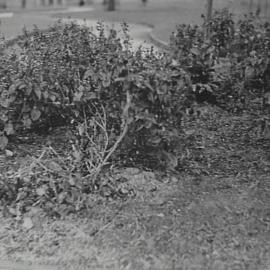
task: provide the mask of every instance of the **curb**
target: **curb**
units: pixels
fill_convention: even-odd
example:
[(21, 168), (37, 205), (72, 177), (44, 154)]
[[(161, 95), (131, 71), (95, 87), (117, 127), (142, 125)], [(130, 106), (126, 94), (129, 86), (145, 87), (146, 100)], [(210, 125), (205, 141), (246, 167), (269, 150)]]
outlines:
[(170, 51), (170, 47), (168, 43), (156, 37), (153, 33), (153, 31), (155, 27), (154, 25), (147, 23), (139, 23), (140, 25), (144, 25), (152, 29), (151, 32), (148, 33), (148, 37), (151, 42), (152, 43), (156, 46), (164, 50), (169, 51)]
[(22, 263), (16, 262), (18, 263), (7, 261), (1, 261), (0, 259), (0, 270), (55, 270), (60, 269), (53, 265), (49, 265), (45, 266), (46, 265), (33, 264), (21, 262)]
[(0, 12), (0, 19), (5, 18), (9, 18), (13, 17), (14, 13), (12, 12)]
[(151, 31), (148, 35), (151, 42), (158, 47), (159, 47), (164, 50), (166, 51), (170, 51), (170, 47), (168, 43), (164, 41), (157, 38), (153, 33), (153, 31)]

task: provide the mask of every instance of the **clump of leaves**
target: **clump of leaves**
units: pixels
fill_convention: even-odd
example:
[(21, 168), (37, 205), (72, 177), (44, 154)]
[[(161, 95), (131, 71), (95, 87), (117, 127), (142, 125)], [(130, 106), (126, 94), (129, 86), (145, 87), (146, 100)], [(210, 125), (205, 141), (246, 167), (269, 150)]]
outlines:
[(57, 216), (77, 212), (85, 208), (89, 192), (85, 192), (85, 189), (90, 190), (91, 187), (87, 184), (85, 180), (74, 167), (76, 164), (72, 155), (67, 154), (63, 156), (50, 146), (43, 148), (41, 153), (36, 157), (32, 157), (25, 166), (21, 166), (16, 172), (8, 171), (0, 174), (0, 184), (1, 190), (0, 197), (5, 206), (5, 211), (7, 215), (14, 216), (18, 221), (22, 218), (24, 213), (35, 207), (42, 208), (50, 215)]
[[(228, 110), (248, 109), (251, 105), (254, 99), (265, 99), (265, 93), (269, 91), (269, 47), (270, 49), (269, 23), (261, 21), (258, 17), (251, 14), (246, 16), (242, 19), (236, 21), (228, 9), (215, 12), (210, 22), (205, 23), (201, 26), (181, 25), (177, 28), (177, 32), (171, 37), (171, 45), (174, 52), (174, 57), (180, 62), (184, 69), (190, 72), (194, 91), (194, 99), (198, 102), (206, 102), (218, 105)], [(209, 33), (204, 30), (209, 28)]]
[(213, 104), (218, 104), (216, 97), (220, 95), (219, 90), (222, 86), (224, 78), (224, 73), (218, 71), (216, 68), (218, 57), (218, 51), (217, 51), (214, 43), (210, 40), (205, 41), (205, 35), (203, 27), (196, 25), (187, 25), (183, 24), (178, 26), (177, 31), (171, 38), (171, 46), (173, 50), (173, 56), (176, 62), (184, 68), (191, 76), (191, 80), (193, 87), (193, 92), (190, 93), (190, 99), (194, 101), (202, 102), (206, 101)]
[(232, 12), (231, 14), (229, 10), (230, 9), (224, 8), (225, 9), (217, 10), (215, 11), (210, 21), (208, 23), (205, 19), (204, 24), (204, 28), (208, 29), (209, 33), (209, 39), (211, 43), (215, 48), (219, 57), (226, 57), (231, 51), (231, 47), (234, 40), (235, 30), (235, 23)]

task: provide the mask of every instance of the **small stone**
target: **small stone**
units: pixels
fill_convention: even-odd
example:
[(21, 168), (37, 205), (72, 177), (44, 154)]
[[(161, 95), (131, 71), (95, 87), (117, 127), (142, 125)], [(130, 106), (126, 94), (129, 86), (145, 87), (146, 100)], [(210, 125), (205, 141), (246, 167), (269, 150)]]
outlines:
[(137, 168), (130, 167), (125, 169), (126, 173), (132, 175), (136, 175), (140, 173), (140, 170)]
[(9, 157), (13, 157), (14, 155), (15, 154), (11, 151), (7, 149), (5, 151), (6, 156)]
[(178, 178), (174, 176), (173, 177), (172, 175), (171, 180), (173, 183), (177, 183), (178, 182)]

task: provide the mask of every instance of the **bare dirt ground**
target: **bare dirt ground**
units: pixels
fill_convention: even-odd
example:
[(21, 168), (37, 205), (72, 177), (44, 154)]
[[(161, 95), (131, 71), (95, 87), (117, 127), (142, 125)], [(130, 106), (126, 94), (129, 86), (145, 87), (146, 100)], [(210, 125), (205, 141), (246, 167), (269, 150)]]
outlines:
[[(213, 270), (222, 269), (252, 269), (266, 270), (270, 269), (270, 168), (269, 141), (260, 136), (257, 128), (250, 128), (252, 115), (237, 116), (226, 113), (217, 108), (203, 107), (201, 117), (188, 122), (186, 126), (191, 137), (191, 142), (196, 142), (190, 146), (190, 160), (177, 172), (173, 173), (156, 171), (152, 172), (136, 168), (117, 168), (110, 175), (115, 179), (124, 179), (121, 184), (125, 188), (132, 191), (132, 195), (123, 199), (112, 199), (110, 195), (106, 196), (106, 191), (102, 194), (94, 194), (89, 197), (88, 209), (77, 215), (49, 215), (36, 206), (26, 215), (32, 219), (34, 225), (30, 228), (23, 226), (22, 221), (9, 217), (3, 210), (0, 222), (0, 259), (38, 263), (63, 269), (152, 269), (156, 270), (191, 269)], [(37, 155), (49, 140), (55, 148), (65, 147), (67, 141), (63, 131), (53, 131), (50, 136), (31, 135), (31, 141), (12, 146), (15, 156), (8, 158), (1, 154), (1, 170), (16, 170), (32, 157)]]

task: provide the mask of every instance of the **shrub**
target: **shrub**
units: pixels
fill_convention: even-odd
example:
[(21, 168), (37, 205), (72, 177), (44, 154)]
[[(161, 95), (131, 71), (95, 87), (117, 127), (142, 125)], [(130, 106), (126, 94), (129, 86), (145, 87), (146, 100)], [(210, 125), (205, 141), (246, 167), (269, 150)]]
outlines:
[(208, 27), (209, 26), (210, 37), (209, 38), (211, 43), (215, 48), (219, 57), (226, 57), (231, 51), (231, 47), (234, 40), (235, 30), (235, 23), (233, 18), (233, 14), (229, 12), (229, 10), (225, 8), (225, 9), (215, 11), (210, 21), (211, 22), (204, 22), (204, 27)]
[(80, 27), (74, 23), (68, 24), (58, 23), (45, 32), (37, 29), (30, 33), (25, 32), (19, 42), (20, 50), (11, 54), (5, 54), (1, 57), (0, 84), (1, 103), (0, 111), (1, 145), (3, 149), (9, 137), (27, 129), (37, 130), (42, 127), (49, 128), (60, 125), (72, 123), (78, 125), (85, 121), (85, 112), (88, 120), (95, 116), (96, 112), (94, 108), (104, 108), (107, 119), (106, 128), (118, 137), (122, 129), (122, 121), (128, 93), (131, 99), (128, 118), (129, 129), (122, 147), (130, 153), (140, 152), (155, 148), (169, 151), (172, 137), (179, 135), (179, 131), (170, 132), (181, 120), (181, 115), (188, 103), (187, 94), (190, 90), (189, 76), (183, 70), (180, 65), (175, 65), (169, 56), (156, 54), (151, 50), (145, 51), (141, 48), (135, 52), (131, 51), (127, 24), (123, 25), (124, 40), (119, 39), (117, 31), (111, 29), (107, 32), (101, 23), (97, 25), (98, 34), (94, 35), (87, 27)]
[(204, 32), (203, 27), (196, 25), (184, 25), (178, 25), (177, 31), (171, 38), (171, 45), (174, 59), (190, 74), (193, 87), (193, 91), (190, 95), (190, 99), (195, 101), (202, 102), (207, 101), (214, 104), (217, 104), (217, 98), (219, 89), (222, 88), (223, 78), (223, 73), (215, 70), (216, 63), (218, 58), (218, 54), (215, 45), (210, 41), (205, 41)]
[(0, 174), (0, 197), (14, 206), (11, 210), (16, 217), (34, 205), (39, 205), (50, 212), (77, 211), (86, 206), (89, 195), (105, 186), (120, 196), (115, 182), (109, 181), (103, 169), (113, 161), (118, 161), (125, 165), (141, 164), (147, 167), (173, 170), (179, 166), (177, 153), (178, 147), (183, 141), (178, 138), (185, 136), (181, 126), (182, 115), (190, 104), (189, 95), (191, 91), (190, 76), (168, 54), (156, 54), (153, 50), (144, 50), (140, 48), (134, 52), (131, 48), (127, 25), (123, 24), (124, 39), (120, 39), (118, 33), (112, 29), (107, 31), (101, 23), (97, 25), (97, 34), (93, 34), (88, 28), (79, 26), (73, 23), (69, 24), (58, 23), (45, 31), (35, 30), (31, 32), (26, 31), (17, 40), (20, 48), (4, 50), (0, 58), (1, 63), (0, 70), (0, 146), (3, 150), (7, 145), (8, 141), (22, 132), (43, 132), (58, 126), (65, 125), (72, 133), (72, 143), (68, 142), (65, 151), (46, 146), (37, 158), (32, 157), (29, 164), (17, 172)]
[[(270, 32), (269, 23), (262, 22), (259, 18), (252, 15), (246, 16), (238, 21), (234, 20), (233, 15), (226, 9), (220, 11), (216, 11), (208, 26), (205, 22), (202, 26), (181, 25), (177, 28), (177, 32), (171, 38), (171, 45), (174, 52), (174, 57), (180, 62), (184, 69), (190, 72), (194, 91), (194, 97), (198, 103), (206, 101), (220, 106), (229, 110), (247, 109), (255, 98), (263, 98), (265, 92), (269, 92), (269, 62)], [(209, 39), (206, 40), (204, 27), (209, 26), (210, 32)]]

